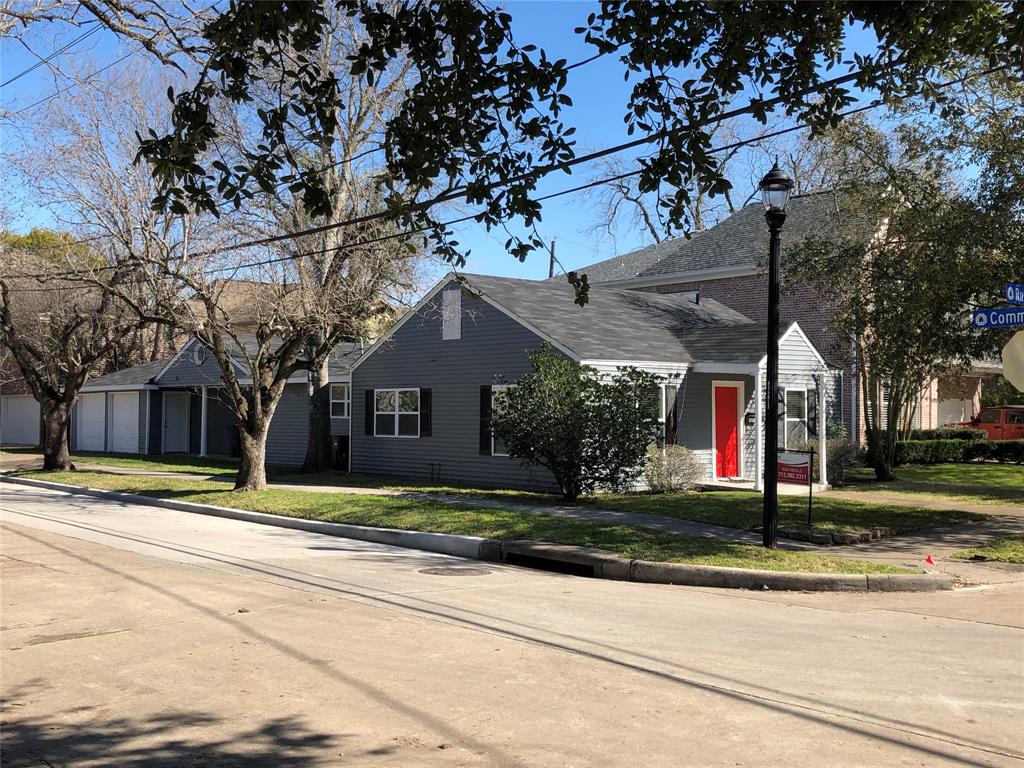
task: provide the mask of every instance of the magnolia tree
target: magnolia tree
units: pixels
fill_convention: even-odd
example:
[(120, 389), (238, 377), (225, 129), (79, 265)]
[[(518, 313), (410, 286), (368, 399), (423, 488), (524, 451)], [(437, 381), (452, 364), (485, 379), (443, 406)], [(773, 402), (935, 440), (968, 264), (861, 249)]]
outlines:
[[(175, 96), (171, 128), (144, 139), (141, 150), (162, 182), (161, 204), (174, 200), (212, 211), (231, 206), (253, 191), (287, 185), (316, 216), (332, 212), (329, 184), (317, 173), (296, 174), (285, 160), (296, 134), (318, 147), (349, 108), (349, 95), (337, 85), (341, 76), (360, 77), (372, 86), (403, 56), (411, 65), (399, 106), (385, 118), (383, 153), (388, 168), (387, 216), (404, 226), (429, 233), (434, 251), (459, 266), (466, 256), (437, 205), (459, 197), (475, 208), (478, 221), (490, 227), (520, 221), (507, 243), (510, 254), (520, 259), (544, 244), (535, 227), (541, 213), (539, 179), (550, 173), (566, 173), (589, 157), (576, 154), (574, 127), (565, 118), (569, 80), (594, 57), (615, 57), (633, 88), (620, 109), (627, 130), (643, 157), (636, 164), (639, 192), (659, 191), (658, 203), (669, 227), (692, 228), (694, 190), (712, 199), (730, 189), (712, 149), (711, 127), (741, 113), (764, 123), (773, 110), (818, 128), (832, 126), (865, 91), (893, 101), (921, 91), (934, 103), (938, 93), (933, 87), (946, 61), (984, 55), (990, 65), (1020, 69), (1020, 16), (1009, 3), (932, 3), (914, 7), (915, 25), (882, 3), (827, 3), (747, 4), (702, 1), (689, 3), (604, 3), (592, 14), (581, 9), (577, 32), (593, 54), (574, 62), (553, 58), (517, 36), (509, 11), (486, 3), (432, 2), (321, 2), (303, 3), (233, 3), (205, 28), (204, 65), (190, 87)], [(280, 105), (260, 112), (260, 129), (240, 162), (217, 165), (211, 151), (226, 127), (211, 105), (221, 98), (244, 104), (266, 86), (278, 87)], [(315, 57), (331, 27), (332, 12), (351, 16), (366, 30), (365, 42), (339, 65), (325, 66)], [(874, 37), (870, 50), (851, 47), (849, 30), (861, 27)], [(585, 304), (587, 283), (581, 275), (568, 275)], [(292, 77), (278, 80), (281, 60)]]
[(505, 447), (509, 455), (522, 459), (524, 466), (539, 465), (548, 468), (554, 476), (565, 499), (570, 500), (599, 489), (622, 490), (632, 485), (642, 472), (647, 448), (658, 436), (660, 427), (655, 397), (659, 381), (655, 375), (632, 368), (623, 368), (611, 376), (601, 376), (597, 370), (569, 359), (547, 347), (529, 353), (533, 371), (524, 375), (512, 385), (497, 391), (491, 418), (494, 435)]

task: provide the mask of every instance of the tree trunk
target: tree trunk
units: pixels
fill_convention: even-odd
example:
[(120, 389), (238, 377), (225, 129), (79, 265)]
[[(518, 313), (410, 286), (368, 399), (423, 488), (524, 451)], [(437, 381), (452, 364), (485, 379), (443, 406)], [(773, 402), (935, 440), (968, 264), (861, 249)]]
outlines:
[(44, 458), (43, 469), (47, 471), (67, 471), (75, 469), (70, 459), (69, 442), (69, 406), (65, 403), (46, 402), (41, 405), (43, 424), (43, 433), (42, 446)]
[(255, 434), (242, 427), (239, 428), (241, 455), (240, 465), (234, 488), (236, 492), (258, 491), (265, 490), (267, 485), (265, 461), (266, 453), (266, 443), (269, 424), (268, 419), (266, 425), (258, 429)]
[(328, 368), (326, 360), (321, 364), (310, 371), (309, 400), (310, 400), (309, 423), (306, 455), (301, 471), (308, 473), (322, 472), (333, 468), (330, 403), (330, 385), (328, 379)]

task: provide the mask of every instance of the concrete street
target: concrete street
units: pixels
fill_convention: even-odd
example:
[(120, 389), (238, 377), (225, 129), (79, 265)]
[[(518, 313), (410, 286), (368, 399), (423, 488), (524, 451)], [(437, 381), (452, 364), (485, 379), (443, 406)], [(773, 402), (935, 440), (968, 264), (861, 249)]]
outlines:
[(6, 485), (1, 488), (3, 766), (459, 766), (918, 765), (1024, 766), (1024, 584), (1016, 582), (944, 593), (906, 594), (755, 593), (600, 581), (479, 563), (271, 527)]

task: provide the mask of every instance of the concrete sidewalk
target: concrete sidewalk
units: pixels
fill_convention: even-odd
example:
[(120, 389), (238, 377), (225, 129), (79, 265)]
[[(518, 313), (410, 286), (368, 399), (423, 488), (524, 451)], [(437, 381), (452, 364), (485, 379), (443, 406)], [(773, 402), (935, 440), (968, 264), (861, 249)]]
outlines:
[[(986, 543), (995, 538), (1024, 532), (1024, 515), (1005, 514), (1009, 508), (990, 505), (974, 505), (992, 507), (983, 513), (993, 515), (993, 519), (934, 529), (853, 546), (822, 547), (803, 542), (780, 539), (779, 544), (782, 549), (816, 552), (825, 555), (920, 568), (928, 555), (940, 561), (939, 571), (952, 574), (963, 581), (975, 583), (1024, 582), (1024, 566), (971, 562), (947, 557), (954, 552)], [(672, 534), (712, 538), (754, 545), (761, 545), (761, 534), (753, 532), (659, 515), (626, 512), (569, 505), (526, 503), (509, 499), (466, 496), (365, 487), (273, 482), (268, 484), (269, 488), (320, 493), (391, 496), (461, 506), (481, 507), (633, 526)], [(231, 476), (175, 472), (158, 472), (96, 464), (78, 463), (79, 470), (152, 477), (187, 478), (231, 482)], [(874, 501), (912, 506), (930, 507), (929, 500), (890, 500), (877, 496), (866, 498), (851, 493), (842, 497), (864, 502)], [(934, 508), (967, 509), (956, 504)], [(836, 497), (834, 491), (826, 495)]]

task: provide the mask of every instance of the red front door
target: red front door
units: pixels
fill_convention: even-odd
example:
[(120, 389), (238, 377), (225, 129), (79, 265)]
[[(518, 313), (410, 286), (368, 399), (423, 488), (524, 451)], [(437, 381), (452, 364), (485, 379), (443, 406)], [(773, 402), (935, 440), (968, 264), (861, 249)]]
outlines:
[(729, 386), (715, 386), (714, 392), (715, 469), (717, 477), (739, 477), (738, 440), (738, 388)]

